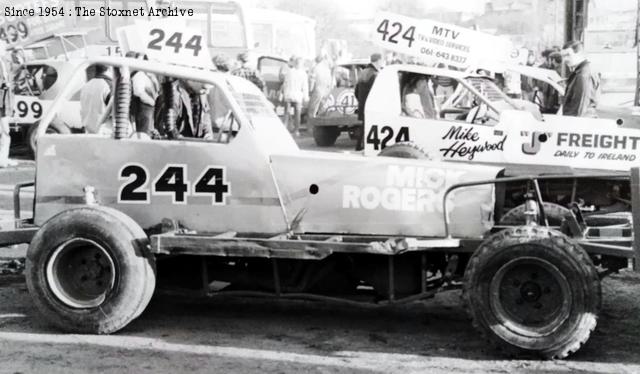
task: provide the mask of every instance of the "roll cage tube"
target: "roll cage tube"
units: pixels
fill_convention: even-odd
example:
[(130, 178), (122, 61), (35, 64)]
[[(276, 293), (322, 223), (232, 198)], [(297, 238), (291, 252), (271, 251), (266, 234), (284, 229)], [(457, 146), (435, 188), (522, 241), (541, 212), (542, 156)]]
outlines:
[[(457, 79), (460, 84), (461, 84), (480, 99), (484, 103), (491, 109), (500, 115), (501, 111), (492, 104), (490, 100), (489, 100), (464, 79)], [(503, 99), (510, 105), (515, 109), (520, 110), (524, 110), (514, 102), (499, 89), (493, 82), (489, 81), (489, 83), (494, 85), (497, 91), (501, 94)]]
[[(152, 62), (121, 57), (96, 57), (83, 62), (75, 67), (69, 81), (77, 78), (79, 74), (85, 74), (85, 71), (89, 66), (97, 64), (106, 65), (112, 67), (127, 67), (131, 70), (135, 70), (187, 80), (213, 85), (223, 90), (227, 98), (233, 113), (236, 119), (241, 125), (250, 123), (226, 85), (213, 77), (211, 72), (200, 69), (193, 68), (156, 62)], [(37, 133), (37, 137), (45, 135), (47, 129), (57, 113), (65, 102), (75, 93), (73, 85), (65, 85), (53, 102), (50, 108), (44, 115), (38, 125)]]

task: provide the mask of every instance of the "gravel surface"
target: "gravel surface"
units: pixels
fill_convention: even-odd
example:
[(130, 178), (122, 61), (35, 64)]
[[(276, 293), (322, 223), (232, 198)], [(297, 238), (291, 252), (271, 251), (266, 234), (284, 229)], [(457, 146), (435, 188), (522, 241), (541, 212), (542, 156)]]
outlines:
[(157, 294), (143, 315), (119, 333), (110, 336), (61, 334), (42, 321), (29, 296), (21, 275), (1, 275), (0, 281), (0, 373), (71, 373), (91, 371), (106, 373), (134, 372), (139, 373), (211, 372), (228, 373), (419, 373), (528, 373), (532, 372), (640, 373), (640, 317), (640, 275), (626, 271), (603, 282), (605, 304), (598, 327), (589, 342), (575, 355), (564, 361), (544, 361), (507, 358), (480, 339), (465, 316), (457, 290), (443, 293), (428, 301), (399, 307), (363, 308), (327, 303), (230, 298), (204, 299), (177, 299)]

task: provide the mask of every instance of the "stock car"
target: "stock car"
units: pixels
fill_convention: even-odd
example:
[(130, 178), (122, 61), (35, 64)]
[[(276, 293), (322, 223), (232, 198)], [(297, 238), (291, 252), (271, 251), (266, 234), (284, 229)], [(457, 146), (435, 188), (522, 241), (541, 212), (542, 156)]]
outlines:
[(35, 156), (35, 130), (44, 113), (48, 110), (53, 100), (63, 88), (70, 85), (76, 92), (69, 100), (65, 111), (59, 112), (48, 128), (49, 133), (65, 134), (82, 131), (79, 100), (80, 90), (86, 81), (86, 76), (73, 76), (75, 69), (83, 63), (83, 59), (44, 59), (30, 61), (19, 66), (13, 73), (15, 101), (14, 115), (11, 119), (12, 130), (21, 133), (25, 143)]
[[(365, 155), (373, 156), (377, 155), (429, 159), (476, 164), (497, 165), (505, 167), (504, 176), (519, 175), (561, 173), (572, 175), (598, 170), (625, 173), (632, 167), (639, 165), (640, 133), (638, 129), (622, 127), (618, 119), (572, 117), (541, 113), (537, 104), (528, 101), (512, 99), (505, 95), (488, 76), (465, 72), (414, 65), (389, 65), (378, 74), (367, 100), (365, 121)], [(576, 203), (584, 210), (607, 212), (628, 212), (630, 208), (628, 190), (612, 180), (587, 179), (577, 183), (569, 178), (549, 183), (543, 191), (545, 202), (554, 213), (554, 219), (559, 222), (571, 204)], [(438, 106), (436, 118), (412, 118), (402, 111), (401, 84), (409, 75), (426, 77), (433, 82), (443, 78), (455, 82), (456, 88), (444, 96), (436, 89), (435, 98)], [(526, 187), (512, 187), (507, 196), (505, 219), (523, 220), (522, 211)]]
[[(404, 159), (300, 150), (260, 91), (248, 81), (222, 73), (152, 61), (107, 57), (91, 59), (76, 68), (73, 77), (82, 76), (91, 64), (101, 64), (199, 82), (225, 102), (226, 112), (211, 141), (187, 137), (152, 139), (127, 136), (129, 105), (116, 105), (113, 138), (90, 135), (48, 135), (45, 130), (73, 93), (72, 86), (64, 87), (39, 124), (33, 221), (17, 223), (18, 230), (0, 233), (0, 243), (30, 242), (26, 260), (27, 287), (38, 309), (48, 322), (64, 331), (78, 333), (114, 333), (142, 314), (159, 283), (174, 271), (192, 277), (206, 295), (266, 296), (388, 305), (431, 298), (441, 290), (462, 287), (464, 299), (475, 325), (492, 343), (508, 349), (549, 358), (563, 358), (581, 348), (595, 328), (601, 302), (600, 277), (625, 267), (635, 255), (630, 236), (610, 238), (616, 245), (603, 245), (605, 233), (630, 232), (629, 227), (610, 230), (595, 228), (576, 211), (567, 215), (570, 227), (549, 227), (539, 189), (543, 177), (499, 178), (501, 167), (438, 161)], [(525, 223), (512, 226), (495, 226), (493, 213), (504, 200), (505, 190), (497, 187), (504, 182), (530, 184)], [(115, 78), (115, 90), (126, 104), (129, 87)], [(640, 195), (640, 170), (634, 170), (634, 199)], [(629, 175), (588, 177), (616, 178), (629, 186)], [(162, 126), (173, 126), (174, 117), (166, 116)], [(28, 183), (17, 186), (16, 199)]]
[(369, 63), (367, 59), (356, 59), (344, 63), (338, 64), (336, 71), (336, 87), (332, 89), (329, 95), (322, 101), (315, 116), (309, 116), (307, 123), (311, 126), (313, 135), (316, 145), (321, 146), (332, 146), (343, 131), (347, 131), (352, 138), (355, 136), (354, 131), (363, 125), (357, 118), (358, 101), (354, 93), (354, 89), (357, 82), (360, 71), (366, 67)]

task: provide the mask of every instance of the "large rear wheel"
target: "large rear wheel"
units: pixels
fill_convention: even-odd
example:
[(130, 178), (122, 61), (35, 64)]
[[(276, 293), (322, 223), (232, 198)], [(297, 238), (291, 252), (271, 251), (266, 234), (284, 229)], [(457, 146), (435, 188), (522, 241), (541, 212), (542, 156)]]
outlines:
[(577, 351), (588, 339), (596, 324), (601, 302), (601, 290), (598, 274), (590, 258), (584, 250), (560, 232), (541, 227), (517, 227), (504, 230), (488, 238), (471, 257), (466, 269), (463, 296), (475, 327), (492, 342), (508, 350), (531, 353), (546, 358), (559, 359)]
[(155, 262), (148, 250), (148, 239), (145, 233), (131, 218), (116, 210), (103, 207), (84, 207), (65, 211), (53, 217), (43, 225), (33, 239), (27, 252), (26, 267), (27, 286), (39, 310), (48, 321), (64, 331), (79, 333), (112, 333), (122, 328), (142, 313), (150, 300), (155, 287)]

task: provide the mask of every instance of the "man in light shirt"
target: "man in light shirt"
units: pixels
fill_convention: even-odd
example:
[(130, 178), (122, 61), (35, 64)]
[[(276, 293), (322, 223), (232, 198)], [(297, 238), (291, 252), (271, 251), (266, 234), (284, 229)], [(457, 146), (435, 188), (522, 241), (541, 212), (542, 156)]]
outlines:
[(309, 117), (316, 117), (317, 113), (322, 102), (334, 86), (334, 78), (330, 68), (324, 56), (319, 55), (316, 59), (316, 64), (312, 70), (310, 78), (310, 88), (311, 94), (308, 111)]
[(289, 129), (290, 113), (292, 107), (294, 110), (294, 127), (292, 130), (295, 136), (300, 136), (299, 127), (300, 127), (302, 106), (303, 102), (308, 101), (309, 97), (308, 77), (302, 66), (302, 62), (300, 58), (294, 58), (292, 66), (285, 74), (283, 86), (283, 93), (285, 104), (285, 115), (284, 124)]
[[(95, 134), (110, 135), (112, 131), (112, 124), (111, 117), (106, 113), (112, 93), (112, 78), (110, 69), (106, 66), (102, 65), (95, 65), (95, 77), (88, 81), (81, 90), (80, 95), (80, 112), (82, 124), (87, 133)], [(102, 118), (106, 118), (105, 123), (100, 123)]]
[[(136, 126), (136, 133), (142, 133), (150, 136), (153, 128), (154, 130), (154, 112), (156, 100), (159, 94), (160, 84), (157, 78), (154, 74), (141, 71), (137, 71), (132, 74), (131, 82), (133, 94), (132, 97), (132, 113), (134, 117)], [(146, 55), (142, 59), (147, 60)]]

